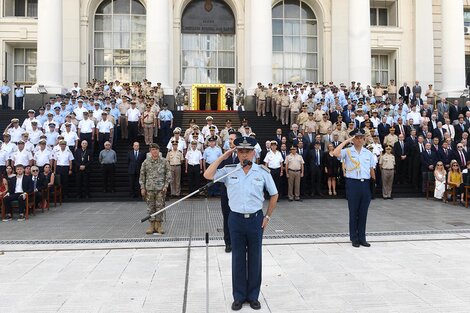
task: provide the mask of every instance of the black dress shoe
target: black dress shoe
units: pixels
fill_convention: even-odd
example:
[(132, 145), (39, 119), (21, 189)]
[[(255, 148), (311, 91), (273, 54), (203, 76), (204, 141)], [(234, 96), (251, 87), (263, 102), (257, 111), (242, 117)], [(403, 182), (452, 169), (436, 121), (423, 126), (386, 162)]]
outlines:
[(358, 248), (356, 247), (360, 247), (360, 243), (355, 241), (353, 241), (352, 244), (352, 246)]
[(252, 300), (254, 301), (250, 301), (250, 307), (255, 310), (259, 310), (261, 309), (261, 305), (259, 301), (257, 300)]
[(231, 244), (227, 244), (225, 248), (225, 252), (228, 253), (230, 253), (232, 251)]
[(361, 241), (360, 244), (361, 245), (365, 247), (370, 247), (371, 245), (366, 241)]
[(236, 300), (232, 303), (231, 309), (234, 311), (237, 311), (241, 309), (243, 305), (244, 304), (240, 301)]

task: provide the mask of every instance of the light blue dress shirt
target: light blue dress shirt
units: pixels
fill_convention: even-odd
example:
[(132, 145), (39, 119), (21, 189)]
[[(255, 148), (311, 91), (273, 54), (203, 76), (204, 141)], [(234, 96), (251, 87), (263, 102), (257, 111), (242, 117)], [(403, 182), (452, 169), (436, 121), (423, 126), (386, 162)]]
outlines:
[(376, 161), (373, 154), (367, 149), (363, 147), (359, 154), (354, 147), (349, 147), (341, 151), (341, 157), (339, 158), (345, 166), (345, 177), (355, 179), (370, 179), (370, 170), (376, 166)]
[(158, 115), (158, 119), (162, 121), (171, 121), (173, 119), (173, 115), (171, 111), (167, 110), (161, 110)]
[(205, 159), (206, 163), (212, 164), (215, 160), (222, 155), (222, 150), (217, 146), (213, 147), (208, 147), (204, 150), (203, 157)]
[(272, 196), (278, 193), (275, 183), (270, 173), (257, 164), (253, 164), (249, 172), (246, 175), (239, 163), (235, 166), (226, 166), (222, 169), (218, 169), (213, 179), (219, 178), (237, 168), (238, 170), (219, 181), (224, 183), (226, 187), (229, 200), (229, 205), (232, 211), (243, 214), (252, 214), (262, 209), (264, 200), (264, 188)]

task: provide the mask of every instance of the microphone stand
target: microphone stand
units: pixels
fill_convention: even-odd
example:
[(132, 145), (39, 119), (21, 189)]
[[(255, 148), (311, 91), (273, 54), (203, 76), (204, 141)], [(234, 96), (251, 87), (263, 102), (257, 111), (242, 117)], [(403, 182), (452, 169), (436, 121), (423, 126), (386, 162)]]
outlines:
[(221, 180), (228, 176), (245, 167), (252, 164), (253, 163), (249, 161), (245, 161), (240, 168), (239, 166), (232, 171), (208, 183), (202, 187), (196, 190), (182, 198), (172, 203), (160, 210), (142, 219), (141, 220), (141, 224), (142, 223), (159, 214), (165, 211), (183, 201), (193, 196), (205, 191), (210, 187)]
[(206, 312), (209, 313), (209, 248), (209, 234), (208, 230), (209, 226), (209, 216), (208, 193), (208, 188), (212, 186), (216, 183), (228, 176), (243, 168), (252, 164), (252, 161), (245, 160), (241, 166), (241, 167), (236, 166), (234, 170), (208, 183), (202, 187), (179, 200), (152, 214), (140, 220), (144, 222), (148, 220), (152, 217), (164, 212), (168, 209), (189, 198), (193, 196), (202, 192), (205, 192), (206, 216), (206, 224), (207, 230), (205, 234), (206, 254)]

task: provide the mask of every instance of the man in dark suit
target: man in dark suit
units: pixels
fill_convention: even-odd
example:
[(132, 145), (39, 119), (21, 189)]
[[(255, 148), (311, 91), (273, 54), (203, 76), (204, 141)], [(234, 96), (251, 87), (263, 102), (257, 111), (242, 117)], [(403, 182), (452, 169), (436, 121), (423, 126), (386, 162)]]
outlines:
[(409, 104), (409, 99), (411, 91), (409, 85), (408, 87), (407, 82), (404, 82), (403, 86), (401, 86), (399, 90), (399, 94), (402, 98), (404, 103)]
[(443, 141), (442, 146), (438, 153), (438, 160), (443, 162), (445, 168), (448, 170), (450, 166), (450, 162), (454, 159), (455, 159), (455, 155), (454, 155), (453, 151), (448, 148), (448, 143)]
[(351, 120), (351, 114), (353, 113), (352, 106), (350, 103), (344, 110), (342, 113), (343, 118), (343, 122), (347, 123), (348, 125)]
[(403, 121), (403, 120), (400, 116), (397, 120), (397, 124), (395, 125), (396, 135), (398, 136), (401, 134), (403, 134), (405, 139), (410, 135), (410, 128), (409, 126), (404, 124)]
[(412, 87), (412, 91), (413, 99), (415, 100), (420, 97), (420, 96), (422, 93), (422, 88), (419, 84), (419, 81), (416, 81), (414, 86)]
[(280, 147), (282, 139), (282, 130), (283, 129), (280, 128), (276, 129), (276, 134), (274, 139), (277, 143), (278, 147)]
[(309, 150), (308, 153), (306, 162), (310, 170), (311, 190), (312, 190), (311, 194), (312, 196), (316, 195), (323, 196), (321, 192), (321, 181), (323, 165), (323, 151), (321, 148), (321, 142), (317, 141), (314, 144), (314, 148)]
[(453, 104), (449, 107), (449, 117), (451, 121), (452, 122), (458, 119), (459, 113), (460, 115), (459, 100), (454, 100)]
[[(304, 146), (306, 149), (310, 149), (311, 146), (315, 140), (315, 135), (312, 131), (311, 129), (308, 129), (306, 133), (304, 134), (303, 139)], [(313, 146), (312, 147), (313, 149)]]
[[(304, 163), (304, 174), (302, 178), (301, 176), (300, 188), (300, 192), (301, 196), (303, 196), (307, 194), (307, 190), (309, 178), (309, 172), (308, 163)], [(307, 160), (308, 152), (308, 148), (309, 146), (304, 144), (303, 140), (299, 139), (297, 149), (297, 153), (303, 158), (304, 162)]]
[(462, 138), (462, 134), (465, 132), (468, 132), (468, 125), (464, 122), (464, 118), (460, 116), (458, 124), (454, 126), (455, 131), (455, 135), (454, 139), (456, 142), (460, 142)]
[(33, 190), (35, 203), (35, 208), (39, 208), (39, 204), (42, 203), (42, 199), (43, 189), (47, 187), (48, 182), (46, 180), (45, 176), (41, 175), (39, 175), (39, 168), (36, 166), (32, 166), (31, 169), (31, 178), (33, 186)]
[(6, 213), (6, 220), (10, 220), (13, 218), (13, 214), (11, 202), (18, 201), (19, 211), (19, 216), (18, 221), (24, 221), (25, 217), (24, 215), (26, 207), (26, 197), (28, 197), (28, 193), (33, 192), (33, 186), (31, 176), (24, 176), (24, 169), (23, 165), (19, 164), (16, 167), (16, 176), (11, 178), (8, 185), (8, 191), (3, 199), (5, 207)]
[(380, 141), (383, 145), (384, 138), (389, 134), (390, 130), (390, 125), (386, 123), (387, 118), (383, 116), (382, 121), (378, 126), (378, 128), (377, 128)]
[(440, 139), (438, 140), (442, 142), (444, 139), (444, 134), (448, 131), (441, 126), (443, 126), (441, 122), (438, 122), (437, 124), (437, 128), (433, 130), (433, 137), (436, 138), (436, 137)]
[(437, 155), (437, 153), (431, 149), (431, 144), (426, 142), (425, 146), (425, 150), (421, 153), (421, 167), (423, 178), (423, 180), (422, 191), (425, 192), (425, 189), (428, 178), (428, 174), (429, 172), (433, 172), (435, 168), (435, 166), (438, 160)]
[(127, 157), (128, 170), (129, 180), (130, 196), (134, 198), (138, 198), (140, 194), (139, 178), (141, 166), (146, 157), (144, 153), (139, 151), (140, 146), (138, 142), (134, 142), (133, 146), (133, 150), (128, 152)]
[(300, 134), (298, 125), (296, 124), (292, 124), (291, 128), (292, 130), (288, 132), (287, 141), (288, 139), (288, 143), (291, 147), (293, 145), (297, 145), (298, 139), (298, 135)]
[(463, 149), (463, 145), (462, 143), (458, 143), (457, 146), (457, 150), (454, 154), (454, 155), (460, 166), (460, 167), (462, 171), (465, 167), (466, 169), (466, 163), (468, 162), (469, 158), (469, 154)]
[(81, 147), (75, 151), (74, 156), (74, 160), (75, 170), (77, 177), (77, 185), (79, 194), (78, 195), (80, 199), (85, 197), (90, 198), (91, 196), (89, 190), (89, 177), (91, 161), (91, 155), (88, 149), (88, 143), (85, 139), (81, 143)]
[(396, 178), (396, 182), (400, 184), (406, 181), (408, 177), (407, 168), (408, 162), (410, 155), (410, 151), (408, 146), (405, 142), (405, 138), (403, 134), (398, 135), (398, 141), (394, 145), (394, 151), (396, 166), (397, 173)]
[[(231, 241), (228, 223), (228, 218), (231, 210), (229, 205), (229, 201), (225, 184), (222, 183), (220, 187), (220, 196), (221, 206), (223, 217), (223, 225), (225, 248), (225, 252), (229, 254), (232, 250), (231, 245)], [(239, 160), (236, 151), (234, 151), (231, 157), (228, 158), (221, 163), (220, 168), (222, 168), (227, 165), (238, 164)], [(234, 131), (229, 133), (229, 145), (230, 149), (235, 148), (234, 141), (237, 137), (236, 132)]]

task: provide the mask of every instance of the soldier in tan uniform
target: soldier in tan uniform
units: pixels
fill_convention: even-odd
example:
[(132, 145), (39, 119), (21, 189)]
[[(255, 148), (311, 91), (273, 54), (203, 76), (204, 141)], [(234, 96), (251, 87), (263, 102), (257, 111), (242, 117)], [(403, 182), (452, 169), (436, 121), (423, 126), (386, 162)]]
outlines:
[(259, 81), (257, 84), (257, 88), (254, 90), (255, 102), (256, 106), (256, 110), (258, 113), (259, 103), (259, 93), (262, 85)]
[(348, 136), (346, 131), (342, 129), (342, 122), (336, 122), (336, 129), (332, 131), (331, 135), (334, 137), (336, 135), (338, 136), (338, 140), (341, 142), (342, 142), (348, 139)]
[(152, 111), (151, 108), (151, 104), (147, 104), (146, 109), (143, 113), (141, 117), (141, 123), (143, 127), (144, 137), (146, 145), (150, 145), (153, 141), (154, 129), (155, 128), (157, 123), (157, 119), (155, 115)]
[(397, 92), (397, 88), (395, 84), (395, 81), (392, 79), (387, 87), (387, 92), (390, 99), (393, 104), (397, 103), (396, 102)]
[(275, 104), (275, 116), (277, 121), (280, 121), (281, 115), (281, 105), (282, 93), (282, 89), (278, 89), (277, 92), (278, 93), (275, 93), (272, 100)]
[(130, 107), (130, 104), (127, 97), (122, 97), (122, 102), (121, 102), (118, 107), (120, 114), (120, 119), (119, 123), (121, 126), (121, 138), (124, 139), (128, 139), (127, 116), (126, 118), (126, 115), (127, 111)]
[(290, 154), (286, 156), (285, 163), (286, 177), (288, 180), (288, 195), (289, 201), (300, 201), (300, 183), (301, 179), (304, 175), (304, 161), (302, 157), (297, 152), (297, 147), (293, 146), (290, 149)]
[(193, 139), (192, 138), (191, 136), (194, 130), (193, 131), (193, 126), (194, 126), (196, 122), (194, 118), (191, 118), (189, 121), (189, 126), (185, 131), (184, 136), (183, 136), (187, 143), (188, 141)]
[(289, 121), (289, 113), (290, 99), (288, 95), (288, 91), (286, 90), (285, 89), (284, 93), (281, 98), (281, 121), (282, 125), (288, 125)]
[(384, 137), (383, 145), (386, 147), (387, 146), (392, 146), (392, 148), (397, 141), (398, 143), (398, 137), (395, 133), (395, 128), (393, 127), (391, 127), (389, 131), (390, 131), (390, 133)]
[(328, 116), (324, 113), (321, 121), (317, 123), (318, 127), (317, 135), (318, 134), (323, 135), (328, 134), (328, 130), (332, 128), (332, 123), (329, 119), (328, 121)]
[(158, 84), (157, 82), (156, 93), (156, 99), (157, 103), (161, 106), (163, 103), (164, 96), (164, 92), (163, 87), (162, 88), (160, 81)]
[(166, 158), (169, 163), (171, 170), (171, 176), (170, 191), (172, 197), (180, 197), (181, 193), (181, 166), (185, 161), (183, 154), (178, 148), (178, 140), (171, 140), (172, 148), (167, 154)]
[(273, 102), (274, 91), (272, 87), (273, 84), (269, 82), (268, 87), (266, 90), (266, 111), (267, 113), (271, 112), (273, 118), (275, 115), (275, 109), (276, 105), (274, 101)]
[(264, 86), (261, 86), (259, 89), (257, 99), (258, 97), (257, 115), (260, 116), (266, 116), (266, 104), (267, 94), (266, 90)]
[(291, 125), (295, 124), (297, 120), (297, 116), (298, 116), (302, 105), (300, 100), (298, 96), (296, 95), (294, 96), (293, 97), (293, 101), (291, 102), (289, 106), (290, 112), (290, 125)]
[(297, 120), (296, 122), (299, 126), (299, 130), (302, 132), (304, 132), (305, 128), (304, 126), (307, 121), (308, 121), (309, 117), (308, 113), (307, 112), (307, 107), (306, 105), (302, 105), (302, 112), (297, 116)]
[(392, 187), (394, 178), (395, 162), (395, 157), (392, 153), (392, 146), (386, 146), (385, 150), (385, 154), (381, 155), (379, 159), (379, 165), (381, 170), (382, 178), (382, 187), (383, 199), (392, 199)]

